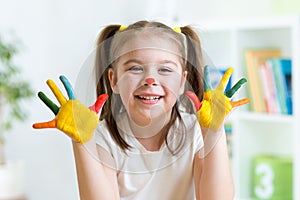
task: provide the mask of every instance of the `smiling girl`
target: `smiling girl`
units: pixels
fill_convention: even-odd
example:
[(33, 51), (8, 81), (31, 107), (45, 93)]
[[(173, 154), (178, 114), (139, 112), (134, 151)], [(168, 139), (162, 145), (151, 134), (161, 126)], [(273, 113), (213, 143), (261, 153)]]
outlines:
[[(234, 195), (234, 188), (229, 165), (223, 121), (232, 108), (248, 102), (246, 101), (231, 102), (223, 90), (232, 72), (231, 68), (226, 72), (220, 84), (216, 90), (212, 90), (204, 78), (209, 73), (203, 64), (200, 41), (195, 31), (188, 26), (173, 29), (161, 23), (155, 22), (139, 21), (127, 27), (116, 25), (111, 25), (104, 28), (98, 38), (95, 64), (97, 85), (97, 95), (108, 94), (108, 101), (102, 100), (98, 106), (93, 106), (89, 108), (97, 113), (103, 105), (98, 125), (94, 133), (95, 137), (92, 141), (97, 152), (97, 156), (91, 154), (87, 147), (81, 139), (86, 133), (84, 129), (71, 133), (59, 128), (73, 138), (73, 145), (81, 200), (123, 199), (154, 200), (158, 199), (169, 200), (207, 199), (212, 200), (232, 200)], [(68, 81), (63, 81), (67, 90), (71, 91)], [(35, 128), (46, 128), (47, 126), (35, 124)], [(242, 83), (233, 89), (232, 95)], [(75, 105), (71, 112), (75, 113)], [(73, 113), (76, 118), (81, 118)], [(41, 99), (46, 102), (45, 98)]]

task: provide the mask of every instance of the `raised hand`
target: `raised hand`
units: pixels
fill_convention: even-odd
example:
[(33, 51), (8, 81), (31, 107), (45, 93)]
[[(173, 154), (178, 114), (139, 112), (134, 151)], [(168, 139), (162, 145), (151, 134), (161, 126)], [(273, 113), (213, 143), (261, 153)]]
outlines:
[(51, 79), (47, 80), (47, 84), (52, 91), (61, 106), (60, 108), (54, 103), (42, 92), (37, 93), (39, 97), (46, 105), (55, 114), (55, 118), (51, 121), (38, 123), (33, 124), (33, 128), (37, 129), (52, 128), (56, 128), (60, 130), (76, 141), (82, 144), (88, 141), (93, 137), (93, 133), (99, 121), (98, 114), (108, 97), (107, 93), (99, 96), (94, 105), (87, 107), (80, 102), (80, 101), (75, 99), (74, 93), (71, 84), (65, 76), (60, 76), (60, 80), (61, 80), (68, 94), (69, 100), (66, 99), (60, 90), (55, 83)]
[(233, 71), (233, 68), (228, 68), (223, 76), (216, 89), (212, 89), (209, 76), (209, 67), (205, 65), (204, 72), (204, 95), (203, 100), (201, 103), (196, 94), (190, 91), (187, 91), (186, 94), (191, 100), (194, 104), (197, 110), (196, 115), (201, 126), (206, 127), (213, 130), (217, 130), (223, 123), (224, 119), (227, 115), (232, 109), (232, 108), (240, 106), (249, 103), (249, 99), (247, 98), (233, 102), (230, 99), (234, 94), (247, 80), (244, 78), (240, 79), (232, 88), (224, 92), (227, 85), (230, 77)]

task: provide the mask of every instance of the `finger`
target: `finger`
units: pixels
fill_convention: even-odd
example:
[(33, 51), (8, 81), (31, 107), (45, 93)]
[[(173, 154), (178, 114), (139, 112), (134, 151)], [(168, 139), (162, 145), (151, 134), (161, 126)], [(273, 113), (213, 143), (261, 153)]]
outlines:
[(62, 75), (59, 77), (63, 84), (67, 92), (68, 96), (70, 100), (74, 100), (75, 98), (73, 89), (70, 83), (67, 78), (63, 75)]
[(195, 106), (197, 111), (199, 111), (202, 105), (202, 104), (196, 94), (190, 91), (186, 91), (186, 97), (187, 95), (189, 99), (193, 102)]
[(56, 128), (56, 119), (53, 119), (53, 120), (46, 122), (37, 123), (33, 124), (33, 125), (32, 127), (36, 129), (51, 128)]
[(39, 92), (38, 95), (39, 98), (45, 103), (48, 108), (50, 108), (51, 111), (56, 115), (58, 113), (59, 109), (59, 107), (48, 98), (43, 92)]
[(243, 84), (247, 82), (247, 79), (243, 78), (241, 79), (229, 90), (225, 92), (225, 95), (229, 98), (231, 98), (235, 93)]
[(211, 85), (209, 73), (209, 67), (207, 64), (204, 68), (204, 92), (206, 92), (206, 91), (211, 89)]
[(230, 102), (233, 108), (236, 107), (238, 107), (242, 105), (247, 104), (250, 102), (249, 98), (244, 98), (244, 99), (233, 102)]
[(108, 95), (107, 94), (103, 94), (99, 96), (94, 105), (89, 107), (90, 109), (91, 110), (98, 114), (101, 109), (103, 105), (106, 101), (108, 99)]
[(51, 89), (53, 93), (56, 97), (60, 104), (61, 105), (65, 104), (67, 101), (66, 99), (61, 92), (55, 83), (50, 79), (46, 81), (48, 82), (47, 83), (50, 88)]
[(233, 72), (233, 67), (232, 69), (231, 67), (227, 69), (222, 78), (219, 84), (216, 89), (219, 90), (224, 91), (224, 89), (225, 89), (227, 85), (231, 75)]

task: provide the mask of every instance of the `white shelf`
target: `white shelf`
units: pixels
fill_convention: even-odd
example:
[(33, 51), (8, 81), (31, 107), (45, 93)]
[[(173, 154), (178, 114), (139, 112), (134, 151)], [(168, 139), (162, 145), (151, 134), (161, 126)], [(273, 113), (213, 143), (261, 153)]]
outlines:
[(260, 123), (260, 122), (267, 123), (277, 123), (284, 124), (288, 125), (288, 124), (292, 125), (294, 123), (295, 119), (296, 118), (292, 115), (271, 114), (267, 113), (259, 113), (243, 111), (242, 112), (236, 111), (233, 112), (239, 112), (239, 113), (232, 116), (233, 120), (240, 121), (238, 120), (245, 121), (250, 121)]
[[(234, 82), (242, 77), (246, 77), (244, 55), (244, 50), (251, 48), (260, 48), (271, 47), (280, 48), (285, 56), (292, 57), (293, 115), (274, 115), (263, 113), (256, 113), (247, 111), (247, 106), (235, 109), (228, 118), (232, 123), (232, 134), (233, 152), (232, 164), (237, 194), (236, 198), (240, 200), (251, 199), (251, 164), (253, 156), (260, 154), (273, 154), (291, 157), (293, 161), (293, 199), (300, 200), (300, 160), (300, 109), (299, 105), (300, 99), (300, 90), (296, 87), (300, 85), (300, 16), (288, 16), (284, 17), (278, 17), (262, 18), (243, 20), (219, 21), (208, 21), (198, 27), (203, 47), (208, 63), (217, 66), (232, 66), (235, 70), (233, 77)], [(247, 84), (235, 96), (235, 100), (247, 97)]]

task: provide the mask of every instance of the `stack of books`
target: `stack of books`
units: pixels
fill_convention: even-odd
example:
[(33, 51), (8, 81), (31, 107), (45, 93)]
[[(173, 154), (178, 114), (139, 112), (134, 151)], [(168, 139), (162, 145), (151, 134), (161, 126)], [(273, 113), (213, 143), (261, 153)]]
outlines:
[(260, 49), (250, 50), (250, 49), (245, 51), (246, 70), (247, 71), (249, 86), (249, 96), (251, 101), (250, 106), (250, 110), (257, 112), (263, 112), (275, 114), (286, 114), (290, 115), (293, 113), (292, 98), (292, 62), (290, 58), (283, 57), (281, 51), (278, 49)]

